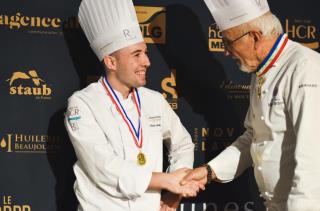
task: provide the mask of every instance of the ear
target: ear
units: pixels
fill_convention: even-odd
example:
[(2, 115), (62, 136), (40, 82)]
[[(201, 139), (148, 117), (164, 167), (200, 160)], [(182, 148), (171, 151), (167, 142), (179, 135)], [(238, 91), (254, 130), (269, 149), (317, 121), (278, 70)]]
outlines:
[(260, 48), (262, 43), (263, 37), (263, 36), (261, 31), (250, 31), (250, 36), (254, 39), (255, 43), (255, 48), (256, 50)]
[(103, 61), (105, 65), (109, 71), (113, 71), (117, 69), (117, 62), (115, 57), (108, 55), (104, 57)]

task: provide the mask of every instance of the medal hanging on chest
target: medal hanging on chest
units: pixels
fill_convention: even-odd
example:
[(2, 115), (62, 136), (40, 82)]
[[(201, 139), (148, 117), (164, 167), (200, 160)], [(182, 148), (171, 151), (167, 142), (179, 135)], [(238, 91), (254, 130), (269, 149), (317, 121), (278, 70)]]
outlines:
[(139, 94), (137, 89), (135, 88), (133, 89), (132, 94), (133, 101), (137, 110), (138, 114), (138, 128), (136, 129), (131, 120), (127, 114), (118, 97), (110, 85), (105, 77), (101, 80), (102, 84), (111, 100), (115, 106), (116, 106), (117, 110), (126, 124), (131, 134), (136, 145), (139, 149), (139, 152), (137, 156), (137, 164), (141, 166), (145, 165), (147, 160), (145, 154), (141, 152), (141, 150), (143, 142), (142, 127), (141, 122), (141, 104)]
[(265, 81), (265, 77), (262, 76), (270, 70), (270, 69), (275, 63), (281, 54), (286, 45), (288, 41), (288, 38), (286, 34), (281, 34), (276, 41), (269, 53), (264, 60), (259, 66), (257, 71), (256, 74), (258, 81), (257, 90), (257, 94), (258, 98), (261, 98), (262, 91), (262, 87)]

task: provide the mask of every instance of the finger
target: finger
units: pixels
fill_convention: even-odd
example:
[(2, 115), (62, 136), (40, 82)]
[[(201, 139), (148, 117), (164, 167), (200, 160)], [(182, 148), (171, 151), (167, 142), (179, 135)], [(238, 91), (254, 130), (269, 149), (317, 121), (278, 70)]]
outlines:
[(202, 191), (205, 190), (205, 185), (203, 183), (199, 182), (198, 181), (198, 186)]

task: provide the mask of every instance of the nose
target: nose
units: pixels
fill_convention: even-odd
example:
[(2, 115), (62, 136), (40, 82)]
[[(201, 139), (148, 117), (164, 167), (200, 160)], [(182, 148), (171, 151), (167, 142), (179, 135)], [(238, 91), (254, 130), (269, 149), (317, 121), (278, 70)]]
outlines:
[(149, 58), (147, 54), (145, 54), (143, 60), (143, 64), (147, 69), (151, 64)]

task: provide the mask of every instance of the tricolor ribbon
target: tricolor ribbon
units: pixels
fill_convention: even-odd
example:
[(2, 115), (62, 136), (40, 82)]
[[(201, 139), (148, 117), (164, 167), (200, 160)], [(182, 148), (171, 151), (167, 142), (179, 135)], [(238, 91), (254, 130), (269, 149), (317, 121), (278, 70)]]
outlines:
[(122, 118), (128, 127), (128, 128), (130, 132), (133, 137), (134, 141), (138, 148), (141, 148), (143, 143), (142, 129), (141, 122), (141, 103), (138, 91), (136, 88), (133, 88), (132, 95), (133, 100), (138, 113), (138, 129), (136, 129), (121, 103), (117, 95), (107, 80), (105, 76), (102, 80), (102, 84), (106, 91), (108, 95), (109, 96), (116, 107)]
[(273, 65), (279, 57), (281, 53), (286, 45), (288, 40), (288, 36), (285, 34), (281, 34), (277, 39), (274, 45), (269, 53), (262, 63), (258, 66), (256, 73), (257, 76), (260, 77), (266, 73)]

